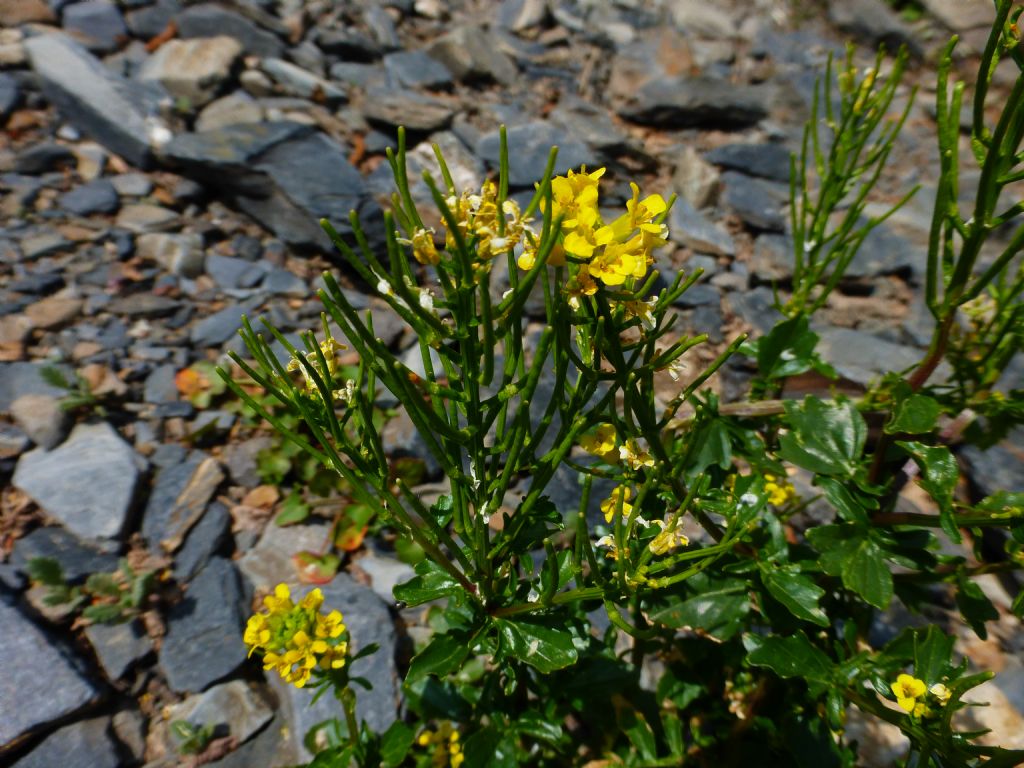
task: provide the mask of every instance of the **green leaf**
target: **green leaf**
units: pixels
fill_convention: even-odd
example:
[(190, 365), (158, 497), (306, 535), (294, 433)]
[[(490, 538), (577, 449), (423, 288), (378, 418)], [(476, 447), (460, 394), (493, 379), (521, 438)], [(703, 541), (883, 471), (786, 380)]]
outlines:
[(982, 641), (987, 639), (986, 621), (994, 621), (999, 619), (999, 612), (984, 593), (977, 583), (961, 574), (958, 580), (958, 588), (955, 599), (957, 605), (963, 617)]
[(88, 606), (82, 612), (83, 617), (93, 622), (106, 624), (117, 623), (125, 619), (124, 609), (119, 604), (101, 603)]
[(294, 489), (285, 499), (282, 504), (281, 510), (274, 520), (275, 524), (282, 527), (301, 522), (308, 518), (310, 514), (310, 506), (303, 501), (301, 494), (298, 489)]
[(380, 750), (382, 765), (386, 768), (395, 768), (403, 762), (414, 741), (414, 730), (400, 720), (394, 722), (381, 737)]
[(545, 674), (572, 665), (577, 661), (578, 655), (570, 632), (530, 621), (518, 621), (502, 619), (495, 619), (495, 625), (497, 626), (504, 650), (507, 655), (529, 664)]
[(429, 512), (438, 526), (442, 528), (448, 525), (452, 518), (454, 506), (452, 496), (448, 495), (441, 495), (436, 502), (429, 507)]
[(424, 559), (415, 566), (416, 576), (404, 583), (394, 587), (393, 592), (395, 599), (409, 606), (414, 606), (440, 598), (459, 594), (463, 590), (455, 579), (438, 565), (428, 559)]
[(698, 590), (698, 594), (681, 602), (673, 600), (665, 606), (651, 610), (649, 621), (675, 629), (688, 628), (702, 631), (721, 641), (729, 640), (741, 627), (743, 620), (750, 609), (747, 584), (738, 580), (723, 580), (713, 581), (706, 577), (694, 577), (689, 580), (690, 586)]
[(777, 568), (768, 563), (761, 563), (761, 578), (769, 593), (799, 619), (823, 626), (829, 626), (830, 620), (823, 610), (819, 607), (818, 602), (825, 593), (812, 579), (804, 575), (794, 566)]
[(853, 404), (844, 398), (831, 402), (826, 402), (808, 395), (802, 403), (785, 402), (785, 407), (790, 430), (781, 435), (779, 457), (803, 468), (821, 475), (849, 477), (857, 472), (866, 437), (866, 423)]
[(64, 586), (66, 581), (61, 565), (56, 559), (44, 557), (35, 557), (29, 559), (26, 565), (26, 570), (31, 580), (50, 586)]
[(807, 316), (800, 315), (794, 318), (780, 322), (766, 335), (757, 341), (756, 347), (758, 369), (762, 376), (769, 379), (793, 376), (807, 371), (814, 365), (815, 357), (814, 351), (819, 339), (818, 335), (810, 330)]
[(92, 593), (107, 597), (118, 598), (121, 596), (122, 590), (119, 582), (115, 579), (113, 574), (107, 573), (95, 573), (89, 575), (86, 581), (85, 586), (86, 590)]
[(641, 760), (654, 760), (657, 756), (655, 735), (643, 715), (632, 707), (623, 707), (616, 710), (618, 725), (620, 729), (634, 746)]
[(1024, 492), (998, 491), (984, 499), (975, 506), (975, 511), (991, 513), (995, 516), (1004, 515), (1010, 516), (1015, 515), (1020, 516), (1024, 515)]
[(699, 446), (690, 469), (692, 473), (701, 473), (710, 466), (716, 466), (722, 469), (728, 468), (731, 464), (732, 457), (731, 444), (728, 429), (721, 419), (715, 419), (705, 423), (694, 438)]
[(940, 404), (934, 399), (925, 395), (915, 393), (904, 399), (898, 401), (889, 422), (885, 425), (884, 430), (887, 434), (904, 434), (917, 435), (930, 433), (935, 427), (941, 408)]
[(428, 675), (435, 675), (442, 678), (459, 669), (469, 654), (469, 636), (464, 633), (448, 633), (433, 636), (428, 645), (415, 656), (411, 661), (406, 678), (406, 682), (414, 682)]
[(560, 721), (550, 719), (534, 711), (527, 711), (514, 724), (514, 728), (520, 733), (534, 739), (556, 745), (563, 739), (563, 728)]
[(849, 522), (859, 522), (866, 525), (869, 521), (868, 508), (877, 508), (878, 504), (875, 499), (867, 499), (860, 493), (834, 478), (824, 477), (818, 477), (815, 484), (822, 489), (826, 498), (838, 512), (841, 518)]
[(807, 533), (808, 540), (821, 555), (820, 562), (824, 571), (833, 576), (840, 576), (846, 588), (858, 594), (871, 605), (883, 609), (887, 607), (893, 596), (893, 582), (892, 575), (884, 559), (884, 552), (872, 539), (869, 529), (850, 523), (822, 526), (810, 529)]
[(803, 678), (811, 682), (827, 684), (831, 681), (834, 665), (825, 653), (811, 643), (801, 631), (787, 636), (772, 635), (764, 636), (749, 634), (744, 635), (743, 640), (744, 646), (748, 652), (747, 660), (751, 665), (767, 667), (783, 678)]
[(933, 625), (924, 630), (914, 632), (914, 675), (930, 685), (939, 682), (951, 669), (950, 659), (955, 641), (955, 638), (944, 633), (937, 627)]
[(919, 480), (920, 484), (938, 504), (940, 511), (940, 523), (944, 531), (956, 542), (961, 542), (961, 535), (955, 520), (953, 505), (953, 496), (959, 477), (959, 469), (955, 458), (946, 446), (931, 446), (912, 441), (895, 441), (898, 445), (909, 453), (923, 473)]

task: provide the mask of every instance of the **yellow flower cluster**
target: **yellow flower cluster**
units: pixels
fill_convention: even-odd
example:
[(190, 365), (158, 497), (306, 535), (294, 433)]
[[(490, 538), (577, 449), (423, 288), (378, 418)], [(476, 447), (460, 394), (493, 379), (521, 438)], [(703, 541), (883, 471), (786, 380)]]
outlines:
[(924, 700), (927, 694), (931, 694), (941, 706), (945, 706), (951, 697), (951, 691), (943, 683), (937, 683), (929, 687), (923, 681), (908, 674), (900, 674), (895, 682), (891, 684), (891, 689), (896, 697), (898, 705), (906, 711), (916, 717), (928, 716), (932, 713)]
[(417, 737), (417, 744), (421, 747), (434, 747), (431, 764), (436, 768), (441, 768), (447, 764), (454, 768), (459, 768), (463, 763), (465, 759), (460, 742), (460, 734), (450, 723), (443, 723), (436, 731), (426, 730)]
[(660, 528), (660, 531), (650, 543), (649, 548), (654, 555), (663, 555), (680, 546), (687, 546), (689, 543), (688, 537), (678, 528), (678, 523), (666, 523), (662, 520), (656, 519), (651, 522)]
[(794, 486), (786, 479), (780, 479), (771, 474), (765, 474), (765, 489), (768, 494), (768, 500), (770, 504), (776, 507), (784, 507), (789, 503), (799, 498)]
[(258, 651), (262, 653), (264, 670), (274, 669), (287, 682), (301, 688), (306, 684), (317, 665), (324, 670), (341, 669), (346, 664), (347, 647), (346, 630), (341, 613), (335, 610), (325, 615), (319, 611), (324, 598), (320, 589), (313, 589), (297, 604), (293, 603), (288, 586), (280, 583), (272, 594), (264, 598), (265, 612), (256, 613), (248, 620), (242, 640), (250, 647), (249, 656)]
[[(582, 296), (596, 294), (598, 280), (608, 286), (622, 286), (627, 280), (644, 278), (652, 261), (651, 250), (667, 242), (667, 228), (659, 220), (668, 207), (661, 195), (650, 195), (641, 201), (639, 187), (631, 182), (632, 197), (626, 204), (626, 212), (608, 225), (601, 220), (598, 204), (598, 184), (605, 171), (603, 167), (587, 174), (584, 166), (578, 174), (570, 170), (566, 176), (554, 177), (551, 182), (553, 218), (561, 217), (561, 250), (578, 265), (569, 284), (570, 303), (577, 307)], [(529, 270), (536, 262), (536, 243), (530, 240), (517, 261), (521, 269)], [(641, 310), (638, 315), (645, 318), (647, 313)]]
[[(321, 367), (318, 354), (314, 351), (305, 353), (305, 358), (330, 387), (339, 367), (338, 354), (341, 350), (348, 349), (345, 345), (338, 342), (333, 337), (329, 337), (318, 344), (326, 364), (326, 371)], [(319, 391), (313, 378), (310, 373), (297, 357), (293, 357), (286, 366), (286, 370), (290, 372), (298, 371), (302, 374), (307, 391), (312, 395), (319, 396)], [(335, 399), (344, 399), (344, 390), (338, 390), (333, 393)]]
[(617, 486), (612, 492), (609, 497), (602, 501), (600, 505), (600, 510), (605, 515), (606, 522), (610, 523), (616, 513), (620, 513), (625, 517), (629, 517), (632, 511), (633, 506), (627, 502), (630, 499), (632, 492), (628, 486)]

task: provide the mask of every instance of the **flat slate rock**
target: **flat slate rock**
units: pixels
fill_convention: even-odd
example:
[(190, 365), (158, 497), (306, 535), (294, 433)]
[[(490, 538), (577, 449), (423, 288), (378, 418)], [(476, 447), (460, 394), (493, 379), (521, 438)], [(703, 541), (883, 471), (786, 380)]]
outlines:
[(625, 117), (636, 123), (669, 129), (680, 129), (697, 127), (731, 129), (751, 127), (767, 116), (767, 95), (761, 88), (737, 85), (723, 79), (703, 75), (695, 77), (659, 77), (644, 83), (632, 97), (630, 102), (618, 111)]
[(738, 171), (747, 175), (761, 177), (788, 184), (790, 176), (790, 150), (781, 144), (769, 143), (764, 144), (744, 143), (735, 143), (721, 146), (707, 153), (704, 157), (710, 162), (728, 169)]
[(59, 197), (58, 202), (61, 208), (75, 215), (85, 216), (96, 213), (109, 214), (117, 211), (120, 204), (119, 196), (113, 184), (108, 179), (97, 179), (77, 187)]
[(115, 681), (121, 679), (130, 668), (153, 650), (153, 642), (145, 632), (139, 621), (134, 621), (117, 624), (93, 624), (86, 627), (85, 634), (93, 648), (108, 679)]
[(72, 584), (79, 583), (92, 573), (109, 572), (115, 571), (119, 563), (116, 555), (102, 551), (85, 543), (61, 526), (50, 526), (37, 528), (16, 540), (10, 563), (27, 574), (27, 562), (33, 558), (42, 557), (54, 559), (60, 563), (65, 577)]
[(783, 232), (786, 226), (787, 218), (784, 213), (784, 207), (788, 204), (789, 189), (787, 185), (752, 177), (733, 171), (727, 171), (721, 176), (724, 187), (721, 198), (722, 204), (736, 213), (744, 223), (757, 230), (776, 232)]
[[(0, 677), (0, 702), (4, 702), (4, 716), (0, 718), (0, 746), (6, 745), (17, 738), (75, 713), (97, 698), (100, 692), (58, 648), (50, 637), (6, 601), (0, 598), (0, 666), (5, 671)], [(65, 765), (58, 761), (44, 765)]]
[(242, 609), (243, 596), (238, 574), (231, 562), (222, 558), (213, 558), (188, 586), (183, 600), (169, 611), (165, 638), (159, 656), (160, 665), (172, 690), (179, 692), (200, 692), (219, 680), (230, 675), (247, 659), (242, 630), (246, 617)]
[[(818, 351), (823, 359), (830, 363), (843, 378), (863, 386), (887, 372), (908, 369), (917, 363), (923, 356), (922, 350), (912, 347), (894, 343), (864, 332), (845, 328), (814, 329), (820, 334)], [(949, 375), (949, 365), (941, 365), (932, 376), (932, 382), (942, 380)]]
[(253, 22), (243, 16), (215, 3), (204, 3), (189, 7), (174, 18), (180, 38), (210, 37), (218, 35), (225, 35), (235, 38), (242, 46), (245, 54), (263, 57), (280, 57), (285, 49), (282, 41), (272, 32), (262, 29)]
[(117, 75), (77, 43), (61, 33), (53, 33), (27, 39), (24, 44), (28, 57), (41, 81), (43, 93), (73, 125), (137, 167), (148, 168), (152, 161), (150, 138), (150, 116), (158, 113), (158, 103), (162, 94), (160, 89), (151, 89)]
[[(213, 726), (218, 736), (233, 735), (241, 745), (265, 727), (274, 716), (274, 709), (266, 687), (239, 680), (233, 681), (212, 687), (203, 693), (189, 697), (170, 708), (169, 722), (183, 720), (198, 727)], [(168, 747), (174, 748), (175, 744), (169, 742)]]
[(142, 536), (150, 547), (162, 547), (167, 551), (175, 551), (182, 543), (192, 527), (202, 516), (215, 491), (225, 477), (217, 460), (200, 452), (195, 452), (183, 463), (162, 469), (158, 474), (144, 513), (141, 529)]
[(669, 236), (672, 241), (690, 248), (695, 252), (720, 256), (731, 256), (735, 254), (735, 244), (731, 235), (710, 221), (688, 201), (678, 197), (669, 214)]
[[(42, 371), (45, 365), (33, 362), (14, 362), (12, 363), (0, 363), (0, 411), (8, 412), (13, 401), (24, 395), (33, 394), (60, 397), (66, 394), (66, 391), (46, 381), (43, 376)], [(65, 375), (71, 374), (65, 366), (55, 366)]]
[(62, 445), (51, 451), (36, 449), (21, 456), (12, 483), (31, 496), (47, 514), (58, 520), (72, 532), (85, 539), (104, 540), (115, 539), (120, 535), (126, 522), (144, 460), (107, 423), (78, 425)]
[[(579, 169), (582, 165), (593, 162), (594, 157), (589, 147), (568, 131), (548, 121), (534, 121), (509, 128), (507, 134), (509, 157), (515, 159), (510, 164), (509, 183), (512, 188), (531, 188), (542, 179), (552, 146), (558, 146), (558, 153), (555, 174), (563, 174), (569, 169)], [(492, 168), (498, 168), (500, 151), (500, 138), (498, 130), (481, 137), (475, 152)]]
[(108, 768), (120, 768), (122, 762), (118, 747), (111, 734), (111, 718), (99, 717), (78, 722), (62, 727), (49, 736), (27, 755), (14, 764), (13, 768)]

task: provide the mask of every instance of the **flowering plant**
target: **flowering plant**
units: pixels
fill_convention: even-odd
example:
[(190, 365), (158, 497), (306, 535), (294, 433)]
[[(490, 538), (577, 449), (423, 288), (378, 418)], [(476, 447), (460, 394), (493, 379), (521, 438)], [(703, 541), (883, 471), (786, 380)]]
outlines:
[[(376, 253), (353, 214), (354, 244), (322, 222), (348, 263), (417, 334), (416, 360), (396, 357), (332, 274), (324, 274), (322, 337), (307, 334), (300, 350), (268, 323), (242, 332), (253, 361), (234, 359), (261, 387), (308, 424), (313, 442), (294, 432), (227, 377), (227, 381), (287, 437), (343, 477), (350, 494), (425, 553), (414, 578), (393, 590), (399, 607), (424, 606), (432, 630), (404, 669), (405, 719), (378, 735), (357, 724), (345, 677), (345, 629), (337, 613), (322, 614), (317, 590), (295, 605), (280, 587), (246, 628), (246, 642), (290, 683), (333, 685), (345, 708), (348, 734), (317, 758), (314, 765), (673, 765), (772, 760), (783, 765), (850, 765), (856, 753), (844, 730), (853, 709), (895, 725), (909, 740), (917, 765), (1012, 765), (1024, 754), (975, 743), (954, 718), (966, 692), (991, 676), (954, 659), (952, 638), (933, 625), (872, 643), (872, 618), (896, 600), (915, 611), (935, 592), (951, 595), (964, 619), (981, 637), (998, 614), (973, 578), (980, 574), (1021, 568), (1024, 507), (1020, 494), (1000, 493), (972, 505), (956, 497), (958, 471), (945, 421), (976, 408), (996, 431), (1024, 419), (1018, 400), (990, 389), (1009, 360), (1005, 345), (1022, 336), (1024, 274), (1014, 265), (1024, 226), (980, 275), (975, 267), (981, 244), (1024, 211), (1019, 203), (999, 212), (999, 193), (1021, 178), (1024, 78), (1019, 76), (993, 131), (984, 126), (986, 87), (1000, 57), (1023, 65), (1010, 2), (1002, 0), (975, 95), (974, 151), (982, 167), (975, 215), (964, 221), (955, 208), (957, 167), (947, 157), (959, 120), (962, 85), (949, 97), (947, 49), (937, 94), (943, 164), (925, 292), (937, 327), (931, 348), (911, 374), (886, 376), (858, 401), (838, 396), (780, 400), (786, 379), (813, 370), (829, 376), (808, 320), (834, 290), (867, 232), (889, 214), (863, 222), (864, 203), (903, 120), (887, 117), (904, 58), (884, 77), (846, 65), (839, 74), (839, 105), (832, 104), (831, 71), (822, 85), (826, 121), (811, 121), (794, 175), (792, 217), (798, 262), (790, 295), (778, 294), (784, 318), (759, 340), (734, 339), (717, 353), (706, 352), (707, 336), (679, 334), (674, 304), (700, 278), (700, 271), (665, 282), (655, 264), (672, 202), (631, 184), (629, 198), (605, 197), (603, 168), (554, 174), (556, 151), (530, 197), (510, 197), (504, 132), (499, 176), (476, 191), (458, 190), (438, 151), (439, 182), (424, 174), (437, 219), (428, 224), (407, 180), (404, 134), (390, 160), (397, 186), (382, 253)], [(450, 489), (431, 504), (393, 472), (372, 408), (385, 391), (402, 405)], [(754, 372), (749, 401), (723, 404), (706, 385), (727, 361), (745, 356)], [(997, 562), (976, 546), (970, 555), (940, 550), (936, 532), (958, 543), (985, 530), (1009, 532)], [(915, 477), (936, 505), (934, 515), (898, 509), (900, 485)], [(955, 325), (962, 308), (984, 296), (990, 305), (974, 331)], [(352, 376), (343, 376), (336, 360), (342, 339), (359, 357)], [(943, 358), (952, 361), (952, 379), (928, 383)], [(287, 363), (274, 354), (274, 340), (287, 349)], [(982, 427), (966, 439), (988, 439)]]

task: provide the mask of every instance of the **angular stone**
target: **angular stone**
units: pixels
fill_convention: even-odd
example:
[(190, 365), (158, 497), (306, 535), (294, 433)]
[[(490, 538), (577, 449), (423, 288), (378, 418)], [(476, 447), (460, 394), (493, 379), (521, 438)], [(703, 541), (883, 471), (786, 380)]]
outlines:
[(783, 316), (774, 306), (775, 300), (772, 289), (765, 286), (760, 286), (750, 290), (742, 290), (734, 291), (728, 294), (726, 300), (732, 312), (741, 318), (759, 334), (768, 333)]
[(20, 244), (23, 257), (29, 261), (69, 251), (74, 248), (74, 244), (65, 238), (59, 232), (46, 231), (42, 232), (33, 232), (25, 235), (21, 240)]
[(246, 54), (264, 57), (280, 57), (284, 49), (282, 41), (273, 33), (261, 28), (256, 24), (243, 16), (215, 3), (204, 3), (191, 6), (175, 18), (180, 38), (210, 37), (217, 35), (227, 35), (238, 41)]
[[(31, 362), (16, 362), (12, 363), (0, 363), (0, 411), (9, 411), (14, 400), (26, 394), (41, 394), (59, 398), (66, 394), (65, 390), (47, 381), (41, 373), (44, 365)], [(57, 370), (65, 377), (72, 374), (65, 366), (57, 366)]]
[(255, 590), (269, 592), (280, 582), (288, 583), (293, 590), (301, 589), (303, 585), (298, 580), (296, 570), (290, 559), (295, 552), (320, 549), (330, 534), (330, 525), (320, 523), (307, 525), (302, 524), (283, 527), (268, 524), (256, 545), (238, 560), (238, 568)]
[(11, 405), (11, 415), (18, 427), (38, 446), (47, 450), (53, 449), (62, 442), (70, 427), (71, 420), (67, 411), (61, 408), (60, 400), (51, 396), (40, 394), (27, 394), (16, 399)]
[(113, 554), (103, 552), (86, 544), (60, 526), (35, 528), (28, 534), (16, 540), (11, 562), (19, 570), (27, 574), (27, 561), (39, 557), (55, 559), (60, 563), (65, 579), (70, 583), (75, 584), (79, 583), (92, 573), (113, 572), (118, 567), (118, 558)]
[(26, 148), (15, 159), (13, 170), (19, 174), (37, 175), (75, 165), (76, 160), (75, 155), (67, 146), (48, 142), (42, 142)]
[(1016, 427), (1004, 440), (985, 450), (973, 445), (965, 446), (961, 452), (969, 467), (971, 482), (985, 495), (990, 495), (999, 491), (1006, 491), (1024, 493), (1024, 469), (1020, 460), (1024, 446), (1024, 428)]
[(680, 198), (675, 203), (669, 215), (669, 236), (672, 241), (688, 247), (697, 252), (720, 256), (731, 256), (735, 254), (735, 245), (733, 239), (729, 234), (712, 223), (701, 213), (694, 208), (687, 200)]
[[(321, 588), (324, 595), (324, 606), (341, 611), (351, 637), (350, 649), (353, 653), (374, 642), (381, 646), (377, 652), (352, 664), (352, 675), (366, 677), (373, 687), (371, 691), (360, 690), (357, 700), (357, 718), (366, 721), (369, 727), (378, 732), (386, 730), (397, 717), (398, 691), (394, 658), (396, 635), (387, 606), (372, 590), (359, 584), (343, 572)], [(305, 733), (314, 725), (336, 715), (338, 705), (324, 696), (311, 706), (313, 692), (284, 684), (277, 675), (273, 675), (272, 684), (284, 703), (294, 733)], [(309, 760), (312, 756), (302, 746), (297, 757), (301, 761)], [(296, 598), (309, 589), (304, 588), (295, 592)]]
[(183, 544), (175, 556), (174, 577), (179, 582), (190, 582), (198, 573), (221, 548), (229, 537), (231, 518), (227, 508), (221, 502), (212, 502), (186, 536)]
[[(185, 721), (197, 727), (212, 726), (217, 737), (234, 736), (241, 745), (265, 727), (273, 717), (274, 711), (270, 693), (265, 687), (239, 680), (233, 681), (215, 686), (200, 694), (191, 696), (169, 708), (168, 722)], [(168, 749), (176, 749), (177, 741), (167, 743)]]
[(510, 85), (519, 74), (514, 61), (502, 51), (493, 34), (479, 27), (471, 25), (465, 25), (456, 28), (434, 41), (427, 49), (428, 54), (439, 61), (459, 80), (468, 82), (489, 79), (501, 84)]
[(620, 112), (627, 119), (640, 124), (671, 129), (699, 127), (729, 129), (745, 128), (755, 125), (767, 115), (766, 94), (756, 87), (737, 85), (723, 79), (702, 75), (695, 77), (661, 77), (650, 80), (640, 87)]
[(258, 303), (251, 302), (240, 304), (233, 304), (204, 318), (193, 326), (190, 332), (190, 340), (195, 347), (202, 347), (220, 346), (235, 336), (242, 325), (242, 316), (251, 314)]
[(123, 18), (116, 4), (102, 0), (89, 0), (89, 2), (74, 3), (64, 8), (62, 18), (64, 31), (74, 37), (92, 51), (106, 53), (116, 50), (127, 38), (127, 30)]
[[(532, 189), (534, 184), (542, 179), (552, 145), (559, 147), (555, 174), (563, 173), (568, 169), (578, 169), (582, 164), (592, 163), (593, 156), (589, 148), (570, 133), (547, 121), (534, 121), (507, 129), (509, 157), (516, 160), (510, 163), (509, 183), (511, 187)], [(481, 137), (476, 149), (478, 155), (493, 169), (499, 166), (500, 138), (497, 130)]]
[(728, 169), (738, 171), (749, 176), (756, 176), (788, 184), (790, 176), (790, 150), (779, 144), (734, 143), (721, 146), (707, 153), (705, 157), (708, 161)]
[(454, 110), (445, 102), (409, 91), (394, 91), (382, 89), (371, 89), (367, 95), (367, 100), (363, 108), (367, 121), (372, 125), (393, 129), (403, 125), (408, 131), (431, 132), (443, 129), (449, 125), (454, 115)]
[(237, 572), (231, 562), (221, 558), (213, 558), (188, 586), (183, 600), (168, 612), (167, 631), (160, 653), (160, 665), (172, 690), (179, 692), (200, 692), (218, 680), (230, 675), (247, 658), (242, 636), (244, 617), (242, 607), (243, 597)]
[(125, 22), (133, 37), (143, 40), (148, 40), (157, 36), (164, 32), (177, 14), (181, 12), (182, 6), (179, 0), (157, 0), (157, 2), (126, 13)]
[(787, 223), (783, 210), (788, 202), (789, 186), (754, 178), (728, 170), (722, 177), (724, 188), (721, 201), (724, 206), (733, 210), (743, 222), (755, 229), (774, 232), (783, 232)]
[(176, 551), (192, 527), (200, 519), (217, 488), (224, 479), (224, 474), (216, 460), (196, 451), (186, 463), (160, 470), (144, 514), (141, 533), (151, 548), (160, 545), (167, 553)]
[(106, 147), (139, 168), (147, 168), (152, 161), (151, 146), (152, 131), (159, 125), (152, 116), (159, 114), (158, 103), (162, 94), (118, 76), (80, 46), (64, 35), (54, 33), (27, 39), (24, 43), (29, 59), (41, 80), (44, 95), (78, 128)]
[(263, 107), (247, 94), (242, 91), (237, 91), (214, 101), (207, 105), (198, 116), (195, 123), (195, 130), (199, 132), (216, 130), (231, 125), (242, 123), (258, 123), (263, 121)]
[[(78, 668), (43, 631), (4, 600), (0, 598), (0, 663), (5, 671), (0, 678), (0, 701), (5, 702), (4, 715), (0, 720), (0, 745), (6, 745), (24, 735), (77, 712), (97, 698), (100, 690), (82, 675)], [(48, 767), (63, 764), (59, 761), (55, 763), (40, 763)]]
[(212, 253), (206, 257), (205, 268), (207, 274), (211, 276), (220, 288), (230, 289), (241, 288), (250, 288), (258, 284), (265, 274), (265, 268), (263, 264), (250, 262), (244, 259)]
[(273, 58), (264, 60), (261, 65), (263, 71), (271, 77), (286, 94), (332, 105), (337, 105), (347, 101), (347, 93), (343, 88), (297, 65), (282, 59)]
[(18, 463), (12, 483), (38, 502), (46, 513), (62, 522), (73, 533), (87, 539), (113, 539), (119, 536), (127, 520), (143, 461), (109, 424), (79, 424), (61, 446), (51, 452), (38, 448), (22, 456)]
[(715, 39), (729, 39), (735, 35), (738, 25), (727, 13), (716, 6), (699, 0), (675, 0), (669, 6), (673, 21), (678, 29), (686, 34)]
[(140, 622), (135, 620), (126, 623), (114, 624), (92, 624), (85, 628), (85, 634), (96, 653), (106, 675), (112, 681), (120, 680), (130, 668), (153, 650), (153, 642), (145, 632)]
[(13, 768), (101, 768), (118, 768), (122, 765), (117, 746), (111, 735), (111, 719), (106, 716), (74, 723), (58, 729), (24, 757), (14, 764)]
[(136, 293), (116, 298), (105, 306), (105, 310), (112, 314), (138, 318), (148, 317), (153, 318), (171, 315), (181, 307), (179, 302), (167, 296), (150, 293)]
[(0, 73), (0, 123), (6, 120), (21, 101), (21, 90), (18, 80), (6, 74)]
[(681, 151), (676, 163), (672, 183), (679, 195), (697, 209), (705, 208), (714, 204), (718, 196), (720, 185), (720, 175), (717, 169), (705, 161), (697, 151), (689, 146), (685, 146)]
[(435, 89), (450, 87), (453, 81), (451, 73), (445, 66), (422, 50), (402, 51), (386, 55), (382, 60), (389, 78), (397, 87)]
[(542, 24), (548, 16), (548, 0), (505, 0), (498, 8), (498, 24), (514, 32), (522, 31)]
[(844, 33), (858, 38), (873, 47), (884, 45), (889, 51), (894, 51), (905, 45), (913, 56), (920, 57), (923, 51), (916, 35), (883, 0), (831, 0), (828, 9), (828, 19)]
[(179, 234), (157, 233), (145, 233), (136, 238), (136, 255), (142, 258), (154, 261), (173, 274), (194, 279), (204, 271), (205, 257), (202, 235), (193, 233)]
[(55, 295), (40, 300), (26, 307), (25, 314), (37, 329), (53, 329), (65, 325), (79, 315), (83, 306), (83, 299), (68, 296)]
[(23, 24), (36, 22), (47, 24), (56, 20), (53, 12), (44, 0), (0, 0), (0, 27), (7, 28), (19, 27)]
[(137, 76), (141, 81), (158, 81), (172, 96), (187, 99), (193, 108), (198, 108), (213, 100), (229, 77), (242, 52), (242, 45), (233, 38), (225, 35), (215, 37), (171, 40), (165, 43), (144, 63)]
[[(921, 359), (921, 351), (912, 347), (896, 344), (864, 332), (843, 328), (826, 328), (818, 330), (820, 339), (817, 350), (824, 360), (830, 363), (843, 378), (864, 386), (889, 371), (909, 369)], [(932, 376), (932, 380), (940, 380), (948, 376), (948, 366), (941, 366)]]
[(110, 180), (118, 195), (122, 197), (143, 197), (147, 195), (152, 191), (153, 185), (151, 180), (147, 175), (140, 173), (123, 173), (110, 178)]
[(137, 233), (146, 233), (157, 232), (172, 228), (178, 223), (179, 219), (177, 212), (161, 206), (145, 203), (136, 203), (122, 207), (114, 223), (118, 228)]
[(81, 185), (58, 198), (60, 207), (76, 215), (85, 216), (96, 213), (110, 214), (116, 211), (120, 204), (118, 194), (112, 183), (106, 179), (97, 179), (86, 184)]

